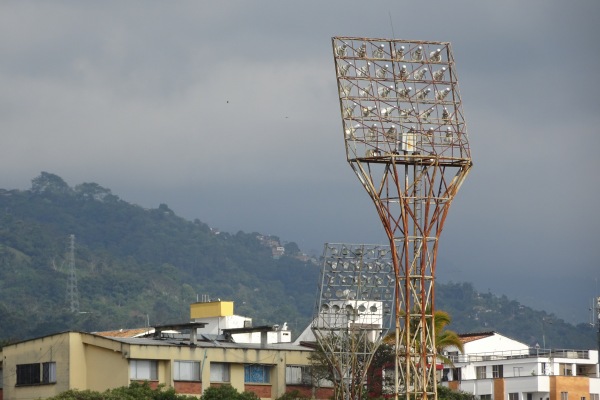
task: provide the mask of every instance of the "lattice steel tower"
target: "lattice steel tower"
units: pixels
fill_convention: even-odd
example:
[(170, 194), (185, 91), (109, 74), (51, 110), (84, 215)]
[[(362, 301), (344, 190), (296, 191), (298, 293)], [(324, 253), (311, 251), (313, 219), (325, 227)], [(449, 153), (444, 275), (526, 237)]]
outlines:
[(70, 305), (70, 311), (73, 313), (79, 313), (79, 300), (77, 282), (76, 272), (75, 265), (75, 235), (71, 234), (69, 237), (69, 242), (67, 254), (68, 270), (69, 275), (68, 279), (67, 288), (67, 300)]
[(470, 170), (472, 163), (453, 56), (449, 43), (348, 37), (333, 37), (332, 41), (347, 159), (362, 184), (373, 201), (391, 245), (396, 289), (395, 305), (396, 365), (396, 398), (423, 399), (436, 398), (436, 352), (433, 316), (435, 309), (434, 281), (438, 242), (450, 204)]
[(335, 400), (362, 399), (368, 369), (375, 353), (389, 329), (392, 318), (394, 295), (394, 280), (390, 246), (355, 244), (326, 244), (323, 256), (323, 265), (316, 314), (311, 327), (334, 374)]

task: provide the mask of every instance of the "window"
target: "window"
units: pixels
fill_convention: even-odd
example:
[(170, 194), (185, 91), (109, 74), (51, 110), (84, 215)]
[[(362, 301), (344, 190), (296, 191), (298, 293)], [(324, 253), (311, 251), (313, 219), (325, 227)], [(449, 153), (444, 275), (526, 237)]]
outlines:
[(462, 379), (462, 377), (461, 368), (453, 368), (452, 371), (452, 380), (455, 381), (461, 381)]
[(568, 392), (561, 392), (561, 400), (568, 400)]
[(542, 375), (546, 375), (548, 370), (547, 365), (547, 363), (543, 362), (541, 364), (541, 373)]
[(590, 400), (600, 400), (599, 398), (599, 394), (597, 393), (590, 393)]
[(480, 395), (479, 398), (481, 400), (492, 400), (491, 394), (483, 394), (485, 395)]
[(270, 372), (271, 366), (265, 365), (256, 365), (245, 365), (244, 370), (245, 379), (245, 383), (270, 383)]
[(210, 382), (230, 382), (230, 365), (227, 363), (210, 362)]
[(310, 366), (291, 366), (287, 365), (286, 368), (286, 384), (295, 385), (312, 385), (312, 380)]
[(17, 365), (17, 381), (16, 385), (28, 385), (43, 384), (56, 383), (56, 362), (46, 362), (44, 363), (23, 364)]
[[(486, 379), (486, 366), (478, 366), (480, 367), (476, 367), (476, 379)], [(512, 400), (511, 398), (510, 400)]]
[(181, 381), (201, 381), (200, 372), (200, 363), (193, 361), (174, 361), (174, 380)]
[(517, 393), (509, 393), (508, 396), (508, 400), (519, 400), (519, 394)]
[(130, 380), (158, 380), (157, 367), (157, 361), (153, 360), (130, 360)]
[(503, 365), (493, 365), (492, 368), (492, 372), (493, 378), (503, 378)]

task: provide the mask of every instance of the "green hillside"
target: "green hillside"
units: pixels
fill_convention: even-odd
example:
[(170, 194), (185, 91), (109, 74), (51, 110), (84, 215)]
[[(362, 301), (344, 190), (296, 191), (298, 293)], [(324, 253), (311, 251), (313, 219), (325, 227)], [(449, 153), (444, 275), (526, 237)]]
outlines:
[[(319, 266), (285, 255), (276, 260), (265, 239), (279, 241), (276, 237), (265, 238), (259, 233), (235, 233), (217, 232), (199, 220), (189, 221), (177, 216), (163, 203), (156, 209), (145, 209), (127, 202), (95, 183), (84, 183), (71, 188), (58, 176), (44, 172), (32, 180), (31, 190), (0, 190), (0, 340), (18, 340), (70, 329), (90, 331), (144, 326), (149, 319), (151, 325), (188, 321), (189, 304), (204, 296), (235, 301), (235, 313), (252, 317), (255, 325), (287, 323), (297, 334), (310, 322), (316, 298)], [(534, 311), (506, 298), (479, 294), (468, 284), (448, 284), (437, 286), (438, 308), (449, 311), (455, 320), (451, 328), (457, 331), (494, 330), (529, 343), (543, 340), (554, 347), (593, 347), (595, 335), (590, 327), (573, 327), (543, 312)], [(79, 296), (79, 313), (71, 313), (67, 297), (68, 267), (67, 256), (68, 236), (74, 234), (76, 239), (75, 256)], [(295, 243), (288, 243), (288, 250), (297, 250)]]

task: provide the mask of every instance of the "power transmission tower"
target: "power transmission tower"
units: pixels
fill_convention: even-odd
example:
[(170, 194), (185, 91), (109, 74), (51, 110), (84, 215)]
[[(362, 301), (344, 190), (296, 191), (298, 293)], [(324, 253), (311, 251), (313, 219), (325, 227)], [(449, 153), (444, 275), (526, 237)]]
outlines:
[(67, 300), (70, 305), (70, 311), (73, 313), (79, 313), (79, 300), (77, 282), (76, 272), (75, 267), (75, 235), (71, 234), (69, 237), (69, 243), (67, 255), (68, 265), (68, 271), (69, 273), (67, 285)]

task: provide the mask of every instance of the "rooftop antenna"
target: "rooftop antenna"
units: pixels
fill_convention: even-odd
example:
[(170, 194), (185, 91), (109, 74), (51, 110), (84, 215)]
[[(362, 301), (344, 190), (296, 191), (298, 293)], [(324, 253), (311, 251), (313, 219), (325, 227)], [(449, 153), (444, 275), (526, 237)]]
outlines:
[[(332, 42), (347, 160), (374, 204), (389, 241), (393, 266), (392, 280), (395, 287), (395, 359), (394, 398), (417, 400), (437, 399), (435, 334), (433, 330), (435, 306), (434, 280), (439, 240), (452, 201), (469, 173), (472, 163), (455, 66), (450, 43), (440, 42), (354, 37), (333, 37)], [(370, 85), (369, 96), (361, 96), (360, 90)]]
[(76, 272), (75, 267), (75, 235), (71, 234), (69, 237), (69, 242), (67, 255), (68, 267), (68, 273), (69, 273), (67, 285), (67, 300), (70, 304), (70, 311), (73, 313), (79, 313), (79, 300), (77, 282)]

